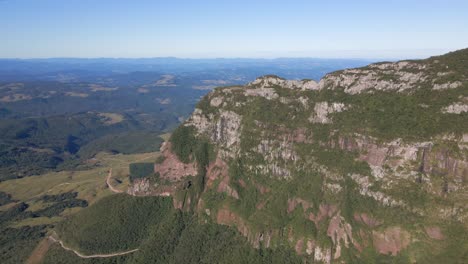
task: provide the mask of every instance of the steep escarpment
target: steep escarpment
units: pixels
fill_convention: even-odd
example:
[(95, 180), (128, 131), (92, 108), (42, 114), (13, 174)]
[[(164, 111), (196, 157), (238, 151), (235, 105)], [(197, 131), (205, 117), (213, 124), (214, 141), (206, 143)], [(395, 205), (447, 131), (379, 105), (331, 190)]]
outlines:
[(271, 248), (288, 246), (306, 259), (326, 263), (364, 261), (440, 262), (448, 259), (460, 261), (467, 257), (468, 242), (465, 236), (468, 226), (468, 114), (466, 110), (468, 97), (468, 49), (425, 60), (375, 64), (362, 68), (330, 73), (318, 82), (312, 80), (292, 81), (275, 76), (264, 76), (244, 86), (217, 88), (201, 100), (191, 117), (173, 134), (164, 151), (165, 159), (155, 165), (156, 179), (141, 179), (130, 187), (129, 193), (147, 195), (172, 195), (177, 208), (196, 211), (201, 222), (211, 221), (236, 227), (254, 246)]

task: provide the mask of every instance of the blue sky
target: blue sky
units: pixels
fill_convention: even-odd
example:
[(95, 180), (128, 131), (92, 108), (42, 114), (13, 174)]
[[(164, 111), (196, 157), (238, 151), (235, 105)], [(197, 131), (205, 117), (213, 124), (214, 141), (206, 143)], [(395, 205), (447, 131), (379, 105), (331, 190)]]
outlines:
[(282, 57), (413, 58), (429, 56), (468, 47), (468, 0), (405, 0), (366, 1), (332, 0), (325, 1), (305, 0), (238, 0), (234, 1), (212, 0), (59, 0), (0, 0), (0, 58), (86, 57), (161, 57), (170, 56), (195, 58), (226, 57)]

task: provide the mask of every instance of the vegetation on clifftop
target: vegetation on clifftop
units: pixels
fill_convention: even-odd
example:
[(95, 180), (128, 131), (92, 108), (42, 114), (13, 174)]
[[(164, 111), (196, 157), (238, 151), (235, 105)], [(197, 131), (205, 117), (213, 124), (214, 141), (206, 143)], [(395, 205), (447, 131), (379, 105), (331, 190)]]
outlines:
[(173, 209), (170, 198), (150, 197), (133, 197), (121, 194), (107, 197), (63, 223), (58, 229), (58, 234), (64, 241), (66, 245), (85, 253), (91, 254), (122, 251), (137, 248), (141, 249), (130, 255), (106, 259), (81, 259), (72, 253), (64, 250), (57, 246), (52, 247), (43, 263), (195, 263), (289, 263), (302, 263), (302, 259), (294, 254), (293, 250), (282, 248), (256, 250), (238, 232), (231, 228), (215, 224), (211, 222), (203, 224), (199, 223), (197, 218), (190, 214)]

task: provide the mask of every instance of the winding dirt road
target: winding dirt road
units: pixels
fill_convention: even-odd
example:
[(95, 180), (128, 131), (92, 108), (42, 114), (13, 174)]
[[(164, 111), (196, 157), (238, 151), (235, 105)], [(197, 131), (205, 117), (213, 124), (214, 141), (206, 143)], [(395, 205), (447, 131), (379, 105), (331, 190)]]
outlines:
[(49, 238), (52, 242), (56, 243), (56, 242), (60, 244), (62, 248), (68, 251), (71, 251), (78, 256), (78, 257), (87, 259), (90, 258), (107, 258), (111, 257), (120, 256), (132, 253), (138, 251), (139, 251), (139, 249), (135, 249), (127, 251), (122, 252), (118, 252), (109, 254), (99, 254), (89, 255), (85, 255), (79, 252), (64, 245), (63, 241), (60, 240), (53, 237), (54, 236), (49, 236)]
[(123, 191), (121, 190), (119, 190), (115, 188), (111, 185), (112, 172), (112, 168), (110, 168), (109, 171), (108, 176), (106, 178), (106, 183), (110, 190), (115, 193), (123, 193)]
[[(72, 251), (76, 255), (81, 258), (87, 259), (92, 258), (106, 258), (125, 255), (138, 251), (140, 249), (135, 249), (126, 251), (107, 254), (101, 254), (85, 255), (78, 251), (68, 247), (64, 245), (63, 241), (59, 240), (60, 239), (53, 237), (58, 235), (54, 231), (53, 234), (49, 236), (47, 240), (45, 240), (38, 246), (37, 253), (31, 255), (31, 256), (28, 260), (28, 264), (31, 263), (31, 264), (40, 263), (44, 257), (49, 248), (50, 244), (56, 243), (60, 244), (62, 248), (68, 251)], [(123, 193), (124, 191), (114, 188), (111, 183), (112, 177), (112, 168), (110, 168), (108, 174), (106, 178), (106, 183), (108, 187), (112, 192), (117, 193)]]

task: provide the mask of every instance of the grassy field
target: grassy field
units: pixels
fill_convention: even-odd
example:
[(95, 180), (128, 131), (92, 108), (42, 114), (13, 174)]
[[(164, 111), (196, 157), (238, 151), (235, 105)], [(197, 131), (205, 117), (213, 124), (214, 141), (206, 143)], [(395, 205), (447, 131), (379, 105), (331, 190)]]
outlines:
[(120, 114), (116, 113), (99, 113), (99, 117), (100, 115), (103, 119), (104, 117), (104, 122), (106, 125), (110, 125), (119, 123), (123, 121), (124, 120), (124, 116)]
[[(47, 207), (48, 204), (41, 201), (38, 198), (46, 194), (53, 195), (70, 192), (78, 192), (77, 198), (87, 200), (89, 204), (93, 204), (100, 199), (112, 193), (107, 187), (105, 181), (107, 175), (110, 168), (112, 168), (113, 178), (113, 186), (118, 189), (125, 190), (128, 184), (129, 164), (136, 162), (154, 162), (160, 156), (159, 152), (151, 152), (153, 153), (133, 154), (128, 155), (120, 154), (113, 155), (108, 153), (100, 153), (89, 162), (93, 164), (91, 169), (70, 171), (53, 172), (37, 176), (6, 181), (0, 183), (0, 190), (11, 195), (13, 199), (19, 202), (26, 202), (30, 206), (28, 210), (35, 211)], [(49, 218), (43, 217), (26, 219), (15, 223), (15, 226), (33, 225), (37, 225), (49, 223), (55, 223), (61, 220), (60, 218), (73, 214), (82, 209), (80, 208), (71, 208), (65, 210), (60, 217)]]

